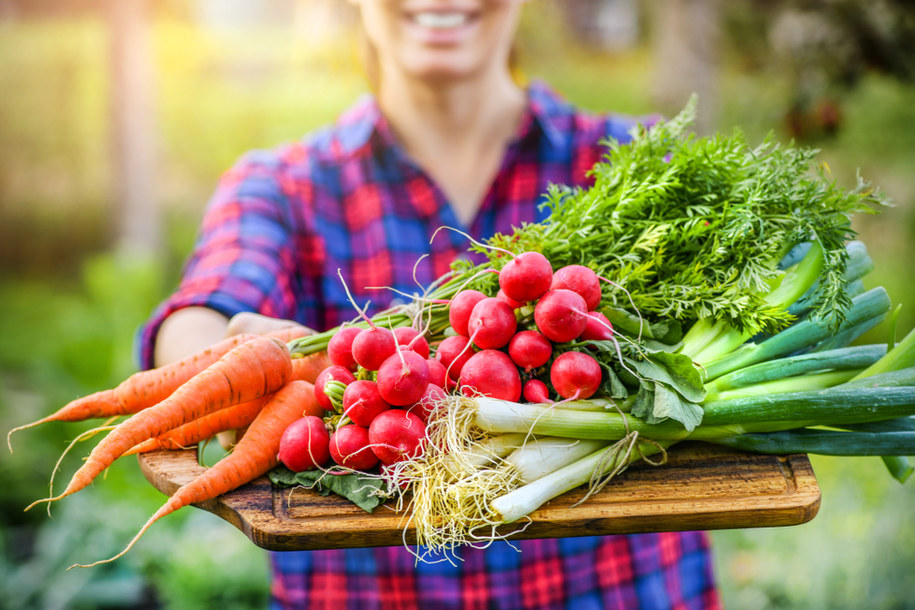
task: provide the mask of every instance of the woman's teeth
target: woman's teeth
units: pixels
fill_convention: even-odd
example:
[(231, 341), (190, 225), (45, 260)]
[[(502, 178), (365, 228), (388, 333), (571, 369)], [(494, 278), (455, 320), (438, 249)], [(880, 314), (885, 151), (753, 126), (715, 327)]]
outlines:
[(464, 24), (467, 20), (467, 15), (464, 13), (423, 12), (413, 15), (414, 22), (421, 26), (431, 28), (442, 29), (455, 28)]

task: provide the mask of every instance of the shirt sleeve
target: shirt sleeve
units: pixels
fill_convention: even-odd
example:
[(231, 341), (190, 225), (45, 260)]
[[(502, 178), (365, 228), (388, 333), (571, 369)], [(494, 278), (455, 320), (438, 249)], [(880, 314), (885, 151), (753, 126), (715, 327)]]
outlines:
[(163, 321), (174, 312), (184, 307), (201, 306), (216, 310), (229, 317), (245, 310), (280, 318), (291, 318), (294, 314), (295, 259), (294, 254), (295, 232), (287, 198), (283, 193), (279, 165), (270, 154), (261, 152), (248, 155), (222, 176), (216, 191), (206, 207), (199, 234), (191, 254), (185, 265), (177, 290), (160, 305), (139, 332), (137, 342), (140, 365), (144, 368), (153, 366), (153, 350), (157, 333)]

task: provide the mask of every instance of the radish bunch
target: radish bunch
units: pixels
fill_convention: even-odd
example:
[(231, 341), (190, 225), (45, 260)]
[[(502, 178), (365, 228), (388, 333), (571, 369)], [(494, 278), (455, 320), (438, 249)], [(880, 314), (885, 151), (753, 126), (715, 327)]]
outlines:
[[(602, 370), (597, 360), (586, 352), (556, 347), (580, 340), (612, 340), (614, 331), (606, 317), (597, 310), (602, 298), (600, 280), (594, 271), (582, 265), (568, 265), (554, 272), (549, 261), (539, 252), (523, 252), (512, 259), (499, 272), (499, 290), (493, 297), (473, 288), (458, 291), (449, 302), (448, 322), (452, 330), (431, 346), (425, 335), (410, 327), (388, 329), (369, 323), (368, 328), (344, 327), (331, 337), (326, 348), (332, 365), (323, 371), (314, 384), (317, 400), (329, 413), (324, 419), (314, 417), (290, 426), (281, 444), (280, 459), (290, 470), (301, 470), (334, 464), (363, 471), (409, 459), (422, 451), (426, 423), (433, 407), (450, 393), (488, 396), (515, 402), (542, 403), (565, 399), (586, 399), (596, 394), (602, 382)], [(319, 422), (328, 433), (320, 434)]]
[(469, 289), (458, 292), (451, 301), (448, 319), (455, 334), (440, 342), (435, 356), (446, 368), (449, 381), (465, 393), (474, 392), (510, 401), (550, 402), (550, 385), (555, 397), (562, 399), (586, 399), (597, 393), (602, 381), (602, 370), (596, 359), (584, 352), (574, 351), (557, 352), (556, 345), (579, 340), (609, 340), (613, 338), (612, 326), (605, 316), (596, 310), (601, 300), (600, 279), (594, 271), (582, 265), (568, 265), (554, 272), (549, 261), (539, 252), (523, 252), (507, 263), (499, 273), (499, 292), (491, 298), (477, 290)]
[(329, 412), (326, 417), (305, 417), (289, 426), (282, 436), (279, 456), (284, 465), (295, 471), (327, 467), (331, 462), (348, 469), (366, 471), (381, 465), (388, 466), (417, 455), (425, 438), (425, 422), (434, 400), (444, 397), (445, 369), (439, 361), (429, 359), (430, 347), (424, 336), (409, 326), (393, 330), (371, 325), (366, 329), (347, 327), (337, 332), (328, 343), (328, 355), (332, 364), (319, 375), (314, 385), (317, 401)]

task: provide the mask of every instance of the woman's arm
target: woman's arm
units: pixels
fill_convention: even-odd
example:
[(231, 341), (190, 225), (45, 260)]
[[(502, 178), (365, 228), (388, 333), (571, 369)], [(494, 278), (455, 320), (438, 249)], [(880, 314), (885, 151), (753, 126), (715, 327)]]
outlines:
[(289, 327), (305, 327), (292, 321), (273, 318), (250, 312), (244, 312), (237, 314), (230, 319), (213, 309), (195, 306), (177, 310), (167, 317), (160, 327), (155, 343), (154, 356), (156, 366), (160, 366), (196, 353), (228, 336), (244, 333), (263, 334)]

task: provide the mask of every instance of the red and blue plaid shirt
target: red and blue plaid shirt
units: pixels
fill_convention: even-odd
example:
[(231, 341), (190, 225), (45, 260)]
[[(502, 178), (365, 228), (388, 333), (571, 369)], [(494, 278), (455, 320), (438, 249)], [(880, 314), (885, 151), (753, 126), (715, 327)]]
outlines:
[[(156, 311), (140, 336), (141, 361), (151, 367), (155, 333), (167, 315), (185, 306), (207, 306), (228, 316), (246, 310), (297, 321), (316, 329), (327, 329), (355, 317), (338, 273), (339, 269), (358, 305), (371, 301), (370, 312), (390, 305), (396, 294), (382, 286), (413, 294), (447, 271), (452, 260), (467, 252), (468, 240), (455, 231), (441, 231), (430, 244), (430, 236), (441, 226), (457, 227), (478, 238), (512, 230), (512, 226), (544, 219), (539, 204), (549, 184), (585, 185), (587, 171), (606, 151), (598, 142), (608, 136), (626, 142), (634, 119), (586, 114), (571, 107), (541, 83), (528, 87), (528, 110), (472, 225), (462, 226), (440, 189), (402, 150), (374, 100), (367, 96), (343, 114), (335, 124), (275, 150), (251, 152), (225, 174), (206, 211), (201, 232), (176, 292)], [(401, 547), (272, 553), (272, 608), (532, 608), (718, 608), (707, 536), (702, 533), (664, 533), (495, 543), (485, 550), (465, 549), (457, 563), (417, 564), (411, 552)]]

